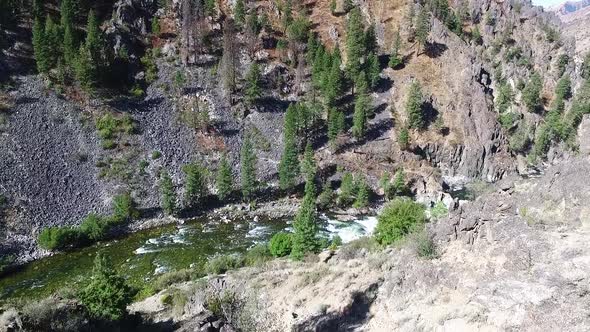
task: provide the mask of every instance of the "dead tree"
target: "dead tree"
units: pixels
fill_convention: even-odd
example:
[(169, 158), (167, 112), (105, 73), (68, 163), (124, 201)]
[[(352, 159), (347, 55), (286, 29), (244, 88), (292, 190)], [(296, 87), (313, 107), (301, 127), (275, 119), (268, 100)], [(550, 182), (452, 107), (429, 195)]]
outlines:
[(239, 60), (239, 50), (236, 43), (236, 36), (235, 26), (233, 20), (229, 17), (224, 20), (223, 35), (223, 54), (221, 62), (220, 74), (223, 79), (223, 84), (228, 93), (232, 94), (235, 90), (237, 77), (237, 68)]

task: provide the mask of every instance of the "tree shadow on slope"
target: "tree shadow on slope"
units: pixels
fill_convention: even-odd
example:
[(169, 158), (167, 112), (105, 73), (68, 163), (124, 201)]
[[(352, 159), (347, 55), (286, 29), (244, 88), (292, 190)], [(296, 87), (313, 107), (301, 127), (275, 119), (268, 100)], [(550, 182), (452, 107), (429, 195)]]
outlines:
[(395, 126), (392, 118), (386, 118), (374, 123), (370, 124), (363, 138), (359, 140), (353, 140), (346, 143), (340, 146), (335, 152), (337, 154), (341, 153), (352, 148), (364, 145), (366, 143), (380, 138), (383, 134)]
[(448, 50), (448, 48), (445, 44), (434, 42), (430, 43), (427, 43), (425, 48), (425, 52), (424, 53), (431, 58), (438, 58), (444, 54), (444, 52)]
[(373, 303), (377, 296), (377, 292), (379, 287), (379, 283), (374, 283), (364, 292), (355, 292), (352, 296), (352, 302), (350, 306), (341, 312), (331, 313), (317, 316), (299, 324), (294, 327), (292, 331), (335, 331), (350, 332), (355, 331), (368, 321), (370, 317), (369, 311)]

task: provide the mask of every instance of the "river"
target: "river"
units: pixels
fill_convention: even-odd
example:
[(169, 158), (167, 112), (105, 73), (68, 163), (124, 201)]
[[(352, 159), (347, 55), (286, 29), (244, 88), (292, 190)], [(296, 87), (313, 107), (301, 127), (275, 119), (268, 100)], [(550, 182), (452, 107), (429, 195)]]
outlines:
[[(0, 279), (0, 302), (20, 298), (27, 300), (45, 297), (63, 287), (82, 287), (92, 269), (94, 257), (98, 251), (103, 251), (121, 274), (125, 276), (132, 285), (141, 285), (160, 274), (193, 266), (201, 266), (212, 256), (219, 254), (242, 253), (255, 244), (267, 242), (274, 233), (284, 230), (291, 230), (290, 220), (282, 220), (261, 219), (255, 221), (244, 219), (227, 221), (203, 219), (190, 220), (181, 225), (169, 225), (134, 233), (120, 239), (100, 243), (74, 251), (60, 253), (35, 261)], [(376, 217), (361, 218), (351, 221), (341, 221), (322, 215), (322, 233), (330, 236), (339, 235), (345, 243), (372, 233), (376, 223)]]

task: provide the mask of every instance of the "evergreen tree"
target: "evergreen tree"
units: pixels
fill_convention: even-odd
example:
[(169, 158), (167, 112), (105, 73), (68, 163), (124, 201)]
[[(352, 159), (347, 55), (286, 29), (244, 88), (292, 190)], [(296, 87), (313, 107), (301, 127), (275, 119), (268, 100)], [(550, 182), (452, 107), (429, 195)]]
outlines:
[(356, 190), (353, 177), (351, 173), (347, 172), (343, 176), (341, 182), (340, 188), (340, 192), (338, 198), (338, 204), (343, 207), (348, 206), (354, 202), (354, 194)]
[[(419, 13), (417, 17), (416, 28), (416, 38), (419, 45), (424, 49), (430, 32), (430, 13), (426, 8), (422, 8)], [(420, 54), (420, 48), (417, 53)]]
[(509, 108), (512, 104), (514, 96), (513, 93), (511, 85), (507, 83), (502, 83), (499, 88), (498, 91), (498, 95), (496, 99), (496, 103), (498, 110), (499, 113), (501, 114), (508, 110)]
[(318, 46), (319, 48), (319, 42), (314, 32), (313, 31), (309, 31), (306, 52), (306, 57), (307, 63), (312, 64), (314, 64), (313, 63), (315, 59), (315, 51), (316, 53)]
[(563, 100), (567, 100), (571, 97), (572, 93), (571, 88), (571, 81), (570, 76), (566, 74), (558, 81), (555, 94), (556, 94), (556, 98)]
[(368, 97), (366, 94), (357, 94), (355, 101), (355, 106), (354, 110), (353, 119), (352, 133), (355, 138), (360, 139), (364, 137), (366, 131), (367, 121)]
[(102, 319), (109, 321), (117, 321), (124, 317), (127, 305), (131, 303), (133, 298), (131, 289), (126, 283), (125, 279), (121, 276), (117, 274), (109, 260), (100, 252), (95, 256), (92, 278), (88, 284), (82, 291), (80, 295), (80, 301), (85, 306), (92, 317)]
[(392, 186), (393, 193), (396, 195), (402, 195), (404, 194), (406, 190), (405, 181), (405, 177), (404, 172), (402, 168), (401, 168), (396, 172)]
[(236, 23), (236, 25), (240, 27), (244, 24), (245, 16), (245, 5), (243, 0), (237, 0), (234, 9), (234, 19)]
[(239, 60), (237, 55), (238, 51), (235, 38), (235, 29), (233, 21), (229, 18), (225, 18), (223, 30), (223, 53), (221, 61), (221, 68), (220, 73), (223, 79), (223, 84), (225, 88), (230, 94), (235, 91), (237, 75), (236, 70)]
[(534, 112), (538, 110), (542, 105), (540, 93), (541, 93), (543, 87), (543, 83), (540, 75), (535, 72), (531, 77), (529, 81), (526, 85), (522, 92), (522, 98), (529, 111)]
[(284, 144), (284, 148), (279, 167), (279, 180), (280, 188), (284, 190), (289, 190), (294, 187), (299, 171), (299, 163), (297, 149), (297, 110), (295, 104), (290, 104), (285, 115), (283, 135)]
[(421, 87), (419, 83), (415, 80), (410, 87), (407, 99), (406, 106), (406, 110), (408, 121), (410, 128), (419, 129), (423, 127), (424, 123), (422, 111), (423, 95), (422, 97)]
[(199, 164), (194, 163), (183, 166), (183, 170), (186, 175), (185, 194), (184, 199), (186, 206), (191, 207), (196, 207), (196, 205), (200, 203), (207, 193), (206, 170)]
[(355, 201), (353, 205), (353, 207), (358, 209), (367, 207), (369, 203), (369, 188), (364, 179), (361, 179), (357, 185), (357, 192)]
[(89, 51), (93, 61), (97, 66), (101, 58), (102, 46), (102, 40), (100, 34), (99, 23), (97, 18), (93, 10), (90, 10), (88, 16), (87, 29), (86, 42), (85, 40), (87, 50)]
[(241, 189), (244, 199), (248, 200), (252, 199), (256, 189), (256, 157), (253, 150), (253, 146), (251, 141), (249, 137), (246, 137), (242, 145), (241, 150)]
[(34, 53), (35, 60), (37, 65), (37, 68), (40, 73), (47, 73), (50, 68), (50, 56), (48, 48), (48, 44), (47, 39), (45, 35), (45, 31), (40, 19), (36, 19), (33, 26), (32, 35), (33, 33), (32, 41)]
[(246, 77), (246, 85), (245, 90), (246, 100), (249, 104), (253, 104), (261, 95), (262, 91), (260, 84), (260, 77), (261, 75), (259, 66), (256, 62), (252, 62)]
[(401, 57), (400, 50), (401, 52), (401, 38), (399, 28), (396, 32), (394, 39), (394, 42), (388, 65), (389, 65), (390, 68), (395, 68), (400, 65), (403, 61)]
[(162, 171), (160, 175), (160, 190), (162, 198), (162, 207), (166, 214), (172, 215), (176, 212), (177, 206), (177, 198), (175, 189), (172, 180), (170, 176), (167, 171)]
[(475, 25), (472, 31), (472, 37), (473, 41), (477, 44), (480, 44), (482, 41), (482, 36), (478, 25)]
[(326, 99), (326, 103), (329, 107), (335, 105), (336, 101), (344, 92), (344, 79), (343, 74), (340, 68), (341, 63), (339, 57), (333, 56), (331, 67), (329, 73), (328, 79), (326, 80), (327, 86), (325, 94)]
[(54, 22), (49, 13), (46, 18), (44, 33), (45, 38), (46, 42), (47, 53), (49, 58), (49, 67), (54, 69), (57, 65), (57, 61), (59, 56), (62, 43), (59, 28)]
[(375, 88), (376, 87), (378, 82), (379, 82), (380, 74), (381, 70), (378, 58), (375, 54), (376, 53), (370, 53), (367, 59), (367, 74), (371, 88)]
[(345, 120), (343, 112), (340, 111), (334, 108), (331, 108), (328, 113), (328, 137), (330, 141), (333, 141), (338, 135), (344, 131), (345, 127)]
[(220, 200), (225, 200), (231, 193), (233, 185), (232, 177), (231, 168), (228, 162), (226, 154), (224, 155), (221, 160), (219, 168), (217, 174), (216, 181), (217, 193)]
[(82, 87), (87, 91), (91, 92), (96, 84), (98, 74), (97, 69), (88, 50), (85, 45), (81, 45), (79, 49), (78, 55), (75, 62), (75, 72), (76, 78)]
[(305, 176), (306, 182), (313, 182), (315, 178), (316, 174), (317, 167), (315, 162), (314, 151), (310, 142), (308, 142), (305, 149), (303, 161), (301, 167), (302, 172)]
[(407, 127), (408, 126), (403, 126), (400, 130), (399, 134), (398, 135), (398, 141), (401, 150), (407, 150), (409, 146), (409, 131)]
[(33, 0), (32, 5), (32, 16), (33, 20), (42, 19), (42, 18), (44, 14), (44, 0)]
[[(319, 229), (318, 224), (319, 220), (316, 209), (316, 192), (315, 185), (312, 179), (308, 179), (305, 186), (305, 195), (301, 206), (294, 220), (293, 225), (294, 232), (293, 237), (293, 241), (291, 255), (292, 259), (301, 260), (308, 252), (316, 252), (319, 248), (318, 233)], [(316, 164), (314, 160), (312, 164)], [(315, 175), (315, 170), (313, 172)]]
[(292, 1), (290, 0), (286, 0), (284, 4), (284, 6), (282, 16), (282, 23), (285, 30), (289, 29), (288, 28), (291, 24), (293, 20), (292, 7)]
[(377, 53), (378, 49), (378, 47), (375, 29), (375, 24), (370, 24), (364, 36), (365, 50), (365, 54)]
[(60, 22), (61, 27), (65, 30), (65, 28), (69, 26), (70, 28), (74, 27), (76, 19), (76, 12), (77, 10), (75, 0), (61, 0), (60, 5), (60, 13), (61, 17)]
[(261, 28), (257, 13), (257, 12), (254, 8), (248, 16), (246, 22), (246, 28), (251, 35), (253, 36), (257, 36), (260, 31)]
[(76, 44), (76, 40), (74, 34), (74, 28), (70, 25), (66, 25), (64, 29), (63, 50), (65, 63), (70, 67), (74, 66), (77, 48)]
[(347, 31), (346, 40), (347, 62), (347, 67), (351, 77), (356, 78), (361, 69), (360, 61), (364, 54), (365, 50), (364, 30), (361, 13), (359, 8), (354, 8), (350, 12), (346, 27)]

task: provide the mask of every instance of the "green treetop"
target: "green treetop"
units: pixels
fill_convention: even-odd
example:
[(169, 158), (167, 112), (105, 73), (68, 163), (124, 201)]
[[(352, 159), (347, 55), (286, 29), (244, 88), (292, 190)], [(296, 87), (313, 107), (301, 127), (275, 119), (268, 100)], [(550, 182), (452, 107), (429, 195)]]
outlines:
[(389, 65), (390, 68), (395, 68), (400, 65), (403, 61), (400, 54), (401, 50), (401, 38), (399, 29), (398, 29), (394, 37), (394, 42), (388, 65)]
[[(312, 178), (307, 180), (305, 187), (305, 195), (301, 206), (294, 220), (293, 225), (294, 230), (291, 257), (294, 259), (299, 260), (303, 258), (306, 253), (315, 252), (319, 249), (318, 232), (319, 231), (318, 222), (319, 222), (316, 209), (316, 194), (315, 185)], [(311, 173), (315, 174), (315, 170)], [(310, 162), (315, 164), (315, 161)]]
[(234, 19), (236, 23), (236, 25), (240, 27), (244, 24), (246, 12), (245, 7), (244, 1), (242, 0), (237, 0), (235, 4), (234, 11)]
[[(417, 17), (416, 28), (416, 39), (419, 45), (424, 49), (430, 32), (430, 13), (426, 8), (422, 8), (419, 13)], [(420, 52), (418, 50), (418, 55)]]
[(522, 98), (529, 111), (534, 112), (538, 110), (542, 105), (542, 101), (540, 96), (543, 86), (543, 82), (541, 76), (535, 72), (531, 77), (529, 81), (526, 85), (522, 92)]

